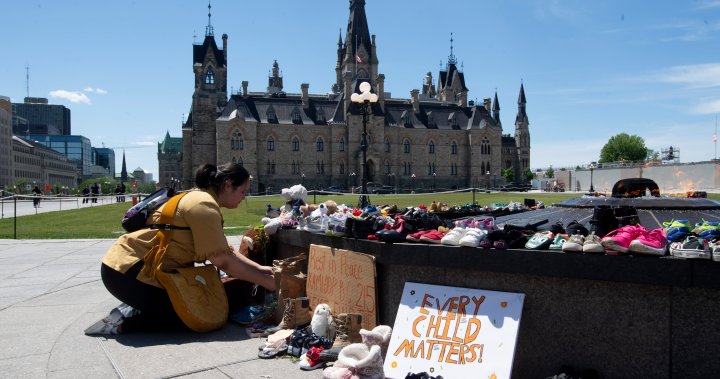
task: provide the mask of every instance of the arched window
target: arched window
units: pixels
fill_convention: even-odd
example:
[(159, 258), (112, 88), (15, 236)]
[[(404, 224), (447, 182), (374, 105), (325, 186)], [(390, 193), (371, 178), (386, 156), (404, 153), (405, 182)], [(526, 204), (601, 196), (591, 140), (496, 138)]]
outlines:
[(386, 175), (390, 173), (390, 166), (389, 161), (385, 160), (384, 165), (384, 172)]
[(388, 138), (385, 138), (384, 145), (385, 143), (385, 152), (390, 152), (391, 147), (390, 142)]
[(451, 154), (456, 155), (458, 152), (458, 147), (456, 142), (454, 140), (451, 145)]
[(410, 153), (410, 142), (409, 140), (405, 140), (403, 143), (403, 152), (407, 154), (408, 153)]
[(341, 138), (339, 142), (339, 151), (345, 151), (345, 142), (344, 138)]
[(268, 137), (267, 142), (267, 151), (274, 151), (274, 141), (273, 137)]
[(212, 67), (208, 67), (205, 77), (205, 84), (214, 84), (215, 82), (215, 76)]
[(243, 150), (243, 145), (244, 143), (242, 135), (238, 130), (235, 130), (232, 135), (231, 140), (231, 150)]
[(344, 161), (340, 161), (339, 168), (339, 173), (340, 175), (344, 175), (345, 173), (345, 163)]
[(451, 127), (454, 129), (459, 129), (459, 122), (456, 116), (451, 119)]
[(318, 137), (317, 141), (316, 139), (316, 151), (320, 152), (324, 151), (324, 142), (322, 138), (321, 137)]
[(300, 143), (298, 137), (293, 137), (292, 142), (292, 151), (299, 151), (300, 145)]
[(428, 153), (430, 154), (434, 154), (435, 152), (435, 146), (433, 141), (430, 141), (428, 144)]
[(481, 154), (490, 154), (490, 143), (487, 137), (484, 137), (481, 143)]
[(324, 111), (322, 108), (317, 108), (316, 111), (316, 118), (318, 123), (325, 123), (326, 121), (326, 119)]

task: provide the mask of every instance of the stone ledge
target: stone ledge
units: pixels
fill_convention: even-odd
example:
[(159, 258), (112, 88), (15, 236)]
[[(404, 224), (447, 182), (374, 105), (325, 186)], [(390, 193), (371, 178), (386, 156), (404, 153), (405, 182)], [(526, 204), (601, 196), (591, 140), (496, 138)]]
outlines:
[(425, 266), (452, 269), (462, 269), (492, 272), (546, 276), (680, 287), (720, 288), (720, 263), (706, 260), (688, 260), (669, 257), (660, 257), (625, 255), (616, 256), (580, 253), (576, 254), (551, 251), (537, 251), (521, 249), (498, 250), (426, 244), (404, 243), (390, 244), (382, 242), (349, 238), (330, 237), (296, 230), (282, 230), (272, 237), (280, 243), (301, 248), (316, 244), (355, 251), (375, 256), (380, 265)]

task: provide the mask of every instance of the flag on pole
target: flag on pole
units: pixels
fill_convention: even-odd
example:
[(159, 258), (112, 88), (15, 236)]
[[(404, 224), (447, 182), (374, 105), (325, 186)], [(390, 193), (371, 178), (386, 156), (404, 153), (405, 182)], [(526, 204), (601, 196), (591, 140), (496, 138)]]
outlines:
[(360, 57), (360, 56), (356, 54), (355, 58), (356, 62), (363, 64), (364, 63)]

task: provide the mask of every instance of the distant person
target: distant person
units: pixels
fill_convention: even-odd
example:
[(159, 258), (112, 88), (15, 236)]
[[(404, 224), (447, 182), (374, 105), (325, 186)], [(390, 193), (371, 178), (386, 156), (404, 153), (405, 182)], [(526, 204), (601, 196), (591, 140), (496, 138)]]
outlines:
[(83, 196), (83, 200), (82, 203), (85, 204), (89, 202), (90, 190), (89, 186), (86, 185), (84, 189), (82, 191)]
[[(220, 208), (235, 209), (244, 198), (250, 184), (250, 173), (239, 164), (229, 163), (218, 167), (207, 163), (197, 170), (195, 180), (197, 188), (186, 195), (178, 203), (173, 225), (190, 229), (176, 229), (170, 238), (168, 250), (162, 264), (165, 271), (192, 266), (197, 262), (209, 261), (215, 266), (233, 277), (240, 279), (225, 283), (226, 292), (233, 292), (233, 287), (245, 281), (259, 284), (271, 291), (275, 290), (275, 280), (272, 267), (260, 265), (246, 257), (229, 244), (223, 230), (223, 216)], [(85, 330), (86, 335), (129, 333), (134, 332), (164, 332), (189, 331), (175, 311), (167, 292), (151, 274), (154, 267), (145, 264), (144, 257), (156, 241), (157, 229), (145, 228), (134, 232), (122, 235), (103, 257), (100, 269), (102, 281), (109, 292), (123, 303), (112, 310), (110, 314)], [(237, 309), (245, 299), (241, 296), (228, 296), (230, 310)], [(164, 204), (150, 215), (150, 221), (158, 223)]]
[(126, 187), (124, 183), (125, 182), (121, 182), (121, 194), (122, 194), (121, 198), (121, 202), (125, 202), (126, 201), (125, 196), (126, 191)]
[(31, 191), (34, 197), (33, 198), (33, 204), (35, 208), (38, 208), (39, 207), (40, 199), (41, 194), (42, 196), (42, 191), (40, 190), (38, 186), (35, 186), (32, 191)]
[(100, 190), (98, 183), (94, 183), (92, 187), (91, 188), (91, 193), (92, 203), (97, 203), (97, 197), (99, 196)]
[(116, 202), (121, 202), (121, 198), (122, 190), (120, 184), (117, 184), (115, 190), (116, 198)]

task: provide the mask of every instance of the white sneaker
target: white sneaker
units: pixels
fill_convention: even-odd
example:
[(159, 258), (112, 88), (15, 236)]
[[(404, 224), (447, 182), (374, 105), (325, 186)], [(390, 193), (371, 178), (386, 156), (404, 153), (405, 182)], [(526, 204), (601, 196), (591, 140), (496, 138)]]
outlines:
[(120, 334), (120, 326), (122, 325), (124, 318), (121, 312), (116, 308), (114, 308), (109, 315), (90, 326), (83, 332), (87, 335), (113, 335)]
[(464, 236), (466, 232), (466, 228), (460, 228), (456, 227), (447, 233), (441, 240), (441, 244), (455, 246), (459, 246), (460, 239)]
[(476, 228), (467, 228), (464, 236), (460, 238), (459, 243), (460, 246), (474, 247), (478, 247), (481, 240), (483, 236), (487, 234), (487, 231)]
[(592, 232), (585, 239), (582, 247), (582, 251), (588, 253), (604, 253), (605, 251), (604, 247), (600, 243), (600, 238)]
[(583, 246), (585, 239), (584, 235), (578, 234), (574, 234), (570, 236), (568, 241), (564, 243), (562, 247), (562, 251), (567, 252), (583, 252)]

